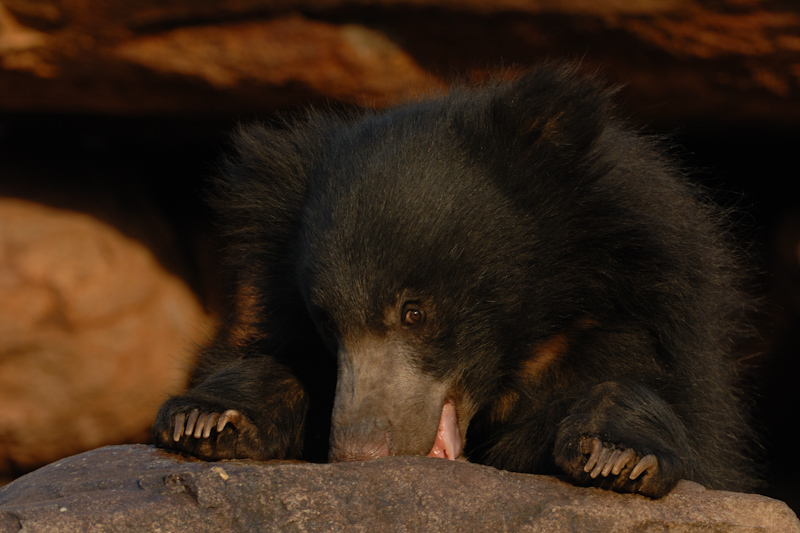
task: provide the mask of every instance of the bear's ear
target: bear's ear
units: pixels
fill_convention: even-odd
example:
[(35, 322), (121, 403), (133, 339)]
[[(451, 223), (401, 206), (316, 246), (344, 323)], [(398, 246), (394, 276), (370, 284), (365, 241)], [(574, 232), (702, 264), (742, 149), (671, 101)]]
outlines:
[(504, 91), (499, 92), (492, 103), (492, 111), (496, 122), (510, 133), (520, 138), (525, 138), (531, 146), (537, 143), (568, 147), (581, 151), (586, 150), (602, 130), (610, 115), (611, 105), (609, 101), (615, 90), (611, 90), (595, 78), (580, 74), (577, 65), (569, 64), (560, 66), (544, 65), (527, 72), (506, 86)]
[(242, 126), (231, 135), (233, 149), (224, 159), (219, 173), (213, 183), (208, 202), (215, 211), (222, 230), (228, 241), (232, 261), (238, 259), (243, 264), (254, 262), (261, 256), (273, 254), (289, 240), (305, 198), (308, 182), (309, 169), (316, 161), (318, 147), (322, 144), (315, 129), (305, 122), (281, 127), (268, 127), (258, 124)]
[(596, 79), (580, 74), (576, 65), (546, 65), (529, 71), (511, 83), (499, 86), (489, 102), (489, 119), (496, 139), (490, 144), (507, 166), (506, 175), (513, 180), (513, 175), (520, 183), (510, 185), (516, 189), (530, 187), (529, 180), (540, 171), (557, 180), (579, 179), (584, 181), (596, 174), (595, 166), (597, 155), (593, 149), (595, 142), (610, 121), (612, 108), (610, 99), (614, 92)]

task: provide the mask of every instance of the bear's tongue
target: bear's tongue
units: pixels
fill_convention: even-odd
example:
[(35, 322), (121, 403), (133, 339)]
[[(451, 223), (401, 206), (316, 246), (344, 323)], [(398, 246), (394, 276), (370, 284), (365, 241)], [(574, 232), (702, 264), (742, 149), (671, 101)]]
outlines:
[(436, 440), (428, 456), (454, 460), (460, 456), (462, 443), (457, 421), (456, 411), (454, 403), (448, 399), (445, 403), (443, 407), (438, 429)]

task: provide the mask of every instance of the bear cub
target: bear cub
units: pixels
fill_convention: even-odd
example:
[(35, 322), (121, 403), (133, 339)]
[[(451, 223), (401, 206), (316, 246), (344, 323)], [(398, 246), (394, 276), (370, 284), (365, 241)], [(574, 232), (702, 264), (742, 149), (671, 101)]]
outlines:
[(661, 498), (683, 477), (717, 489), (748, 490), (756, 479), (746, 451), (749, 433), (736, 387), (732, 345), (740, 336), (746, 308), (730, 246), (717, 210), (671, 164), (654, 141), (632, 131), (614, 117), (608, 88), (567, 65), (535, 68), (511, 82), (456, 88), (442, 96), (349, 117), (315, 111), (293, 125), (241, 127), (211, 195), (229, 242), (228, 261), (236, 275), (232, 311), (213, 342), (201, 353), (187, 393), (169, 399), (161, 408), (153, 429), (156, 444), (209, 460), (238, 458), (358, 461), (390, 455), (422, 455), (471, 461), (517, 472), (566, 475), (579, 484)]

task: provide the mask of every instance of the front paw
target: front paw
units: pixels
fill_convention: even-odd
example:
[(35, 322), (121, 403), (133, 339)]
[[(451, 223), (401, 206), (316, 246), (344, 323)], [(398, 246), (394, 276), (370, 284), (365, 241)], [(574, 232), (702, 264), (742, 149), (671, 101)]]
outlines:
[(174, 399), (169, 401), (161, 408), (153, 427), (153, 435), (155, 444), (161, 447), (181, 451), (205, 460), (238, 459), (244, 458), (263, 459), (264, 452), (257, 426), (247, 417), (239, 411), (231, 409), (224, 410)]
[(250, 424), (246, 417), (238, 411), (230, 409), (221, 414), (216, 412), (201, 412), (197, 409), (194, 409), (187, 415), (183, 412), (178, 413), (175, 417), (173, 427), (173, 441), (178, 442), (185, 436), (192, 436), (197, 439), (202, 437), (207, 439), (211, 436), (212, 430), (216, 430), (217, 433), (221, 433), (227, 424), (230, 422), (234, 428), (245, 427)]
[(638, 493), (654, 498), (659, 498), (667, 494), (677, 482), (678, 478), (669, 474), (668, 469), (664, 468), (656, 455), (640, 453), (631, 448), (603, 441), (596, 437), (580, 436), (555, 454), (556, 464), (579, 484), (622, 492)]

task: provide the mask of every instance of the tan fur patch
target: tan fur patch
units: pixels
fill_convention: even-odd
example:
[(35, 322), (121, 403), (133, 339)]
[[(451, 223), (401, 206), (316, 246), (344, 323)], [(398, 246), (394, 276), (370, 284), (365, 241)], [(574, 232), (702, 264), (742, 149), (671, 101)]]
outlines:
[(567, 353), (573, 340), (580, 332), (597, 326), (597, 322), (589, 317), (583, 317), (567, 328), (563, 331), (552, 336), (534, 349), (532, 356), (528, 360), (524, 361), (520, 370), (520, 374), (523, 379), (529, 380), (538, 378), (539, 376)]
[(539, 376), (567, 351), (569, 344), (569, 339), (567, 333), (558, 333), (547, 340), (535, 349), (532, 357), (523, 362), (520, 374), (523, 379), (534, 379)]
[(559, 145), (563, 143), (563, 138), (560, 127), (561, 118), (564, 113), (562, 112), (557, 115), (547, 120), (547, 122), (543, 125), (540, 139), (545, 140), (555, 145)]
[[(551, 336), (533, 350), (532, 356), (523, 362), (519, 370), (519, 376), (524, 382), (537, 379), (567, 353), (573, 340), (580, 332), (594, 327), (598, 325), (596, 321), (589, 317), (584, 317), (576, 320), (573, 324), (562, 331)], [(519, 398), (519, 394), (512, 390), (501, 393), (492, 405), (490, 413), (490, 419), (492, 423), (501, 423), (507, 420), (511, 414)]]
[(510, 415), (514, 406), (519, 398), (519, 394), (514, 391), (507, 391), (499, 396), (497, 400), (493, 404), (490, 416), (492, 423), (503, 423)]
[(542, 125), (542, 120), (538, 119), (528, 125), (524, 132), (529, 134), (538, 129), (540, 130), (540, 134), (536, 142), (547, 142), (558, 146), (564, 142), (560, 127), (561, 119), (564, 113), (563, 111), (555, 116), (548, 118)]

